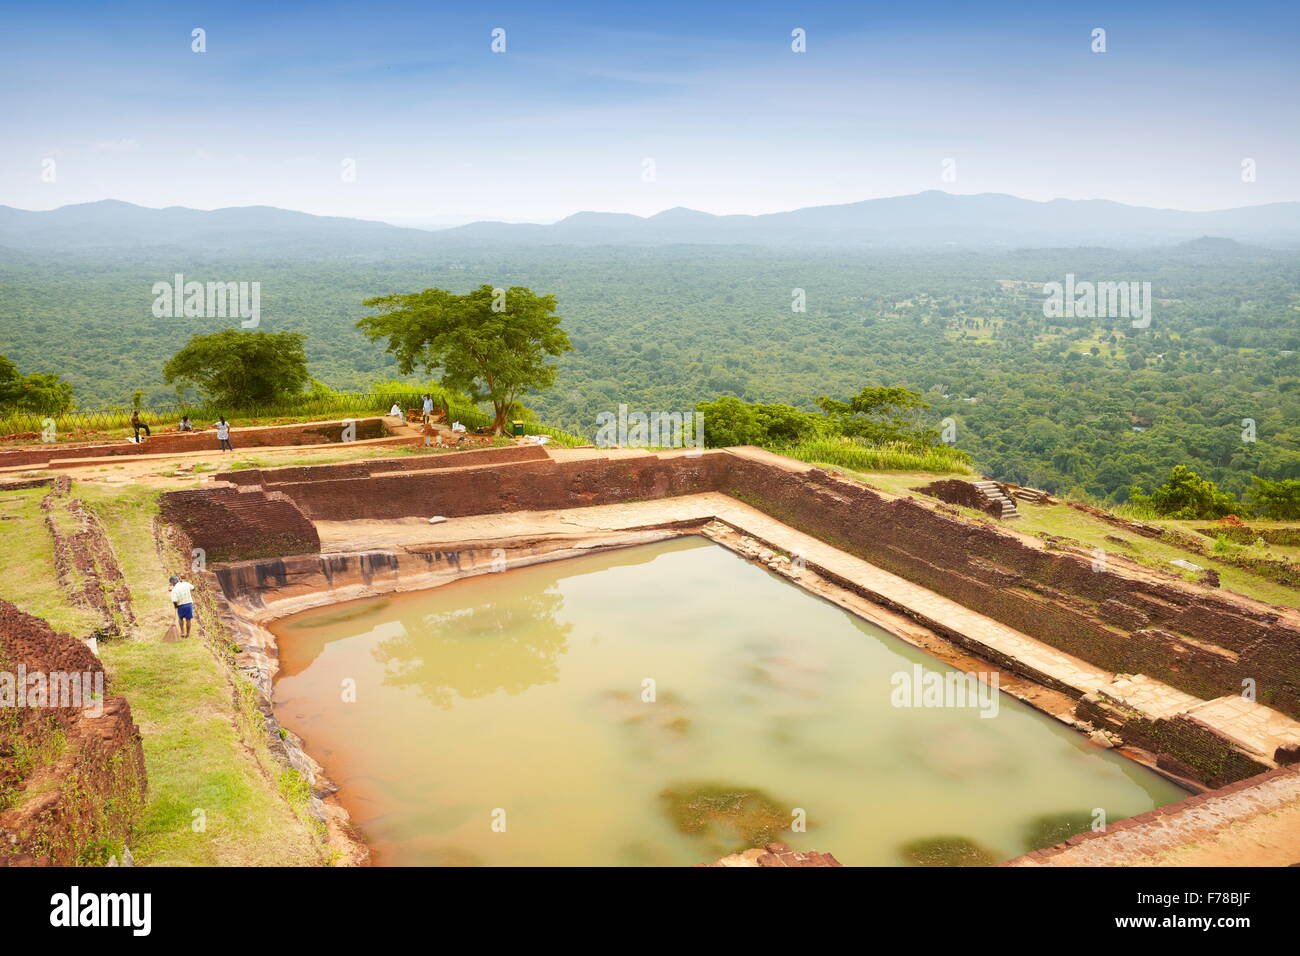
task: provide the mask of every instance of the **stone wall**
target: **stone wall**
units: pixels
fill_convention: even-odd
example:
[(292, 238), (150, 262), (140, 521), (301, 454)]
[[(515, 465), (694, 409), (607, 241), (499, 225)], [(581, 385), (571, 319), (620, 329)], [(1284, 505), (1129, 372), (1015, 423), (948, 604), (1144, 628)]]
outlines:
[(84, 642), (55, 631), (45, 622), (0, 599), (0, 674), (10, 675), (0, 686), (0, 833), (0, 865), (66, 865), (103, 863), (110, 851), (120, 851), (140, 813), (146, 791), (146, 777), (140, 736), (126, 699), (107, 693), (107, 678), (101, 713), (86, 713), (85, 703), (71, 706), (21, 706), (17, 699), (3, 700), (4, 691), (15, 694), (18, 675), (55, 674), (104, 675), (102, 663)]
[(996, 518), (1000, 518), (1002, 514), (1001, 505), (985, 497), (972, 483), (956, 479), (941, 479), (924, 486), (911, 489), (917, 492), (936, 498), (949, 504), (963, 506), (984, 512)]
[(1300, 546), (1300, 527), (1293, 526), (1276, 528), (1256, 527), (1245, 525), (1215, 525), (1194, 529), (1200, 534), (1212, 540), (1221, 536), (1229, 541), (1245, 545), (1250, 545), (1262, 538), (1266, 544), (1286, 546)]
[(53, 485), (55, 480), (54, 476), (48, 476), (44, 477), (5, 481), (0, 481), (0, 492), (12, 491), (29, 489), (39, 487), (49, 487)]
[[(149, 454), (171, 454), (201, 451), (219, 451), (219, 445), (214, 429), (209, 427), (202, 431), (184, 433), (157, 430), (139, 446), (123, 439), (113, 443), (83, 444), (48, 443), (0, 449), (0, 468), (40, 465), (61, 459), (110, 457)], [(336, 443), (341, 441), (343, 425), (340, 421), (231, 429), (231, 442), (237, 452), (248, 448)], [(380, 417), (353, 419), (356, 426), (355, 441), (387, 437), (388, 432)]]
[(320, 552), (320, 539), (315, 527), (289, 497), (277, 491), (265, 491), (259, 487), (239, 488), (227, 484), (214, 487), (182, 490), (165, 493), (159, 497), (160, 514), (163, 520), (177, 527), (195, 547), (203, 549), (207, 562), (220, 562)]
[(1259, 605), (1093, 567), (1088, 556), (1050, 550), (1012, 534), (950, 518), (910, 499), (887, 499), (869, 489), (815, 469), (803, 475), (741, 458), (726, 470), (721, 490), (793, 526), (1070, 654), (1117, 673), (1142, 673), (1204, 699), (1241, 693), (1244, 679), (1255, 680), (1258, 702), (1292, 716), (1300, 716), (1300, 629)]
[(53, 546), (55, 568), (61, 586), (75, 604), (96, 614), (101, 623), (90, 636), (99, 639), (120, 638), (135, 621), (130, 593), (107, 536), (96, 514), (77, 499), (69, 497), (71, 481), (65, 476), (58, 476), (58, 481), (51, 481), (51, 491), (41, 503)]
[(263, 485), (267, 487), (313, 481), (366, 478), (379, 473), (400, 473), (464, 467), (493, 463), (528, 461), (550, 461), (549, 456), (540, 445), (512, 445), (503, 447), (413, 455), (406, 458), (383, 458), (327, 465), (297, 466), (269, 469), (246, 469), (219, 473), (216, 478), (241, 486)]
[(1270, 766), (1254, 759), (1212, 729), (1186, 714), (1153, 720), (1134, 713), (1116, 702), (1088, 694), (1076, 705), (1075, 716), (1095, 726), (1116, 733), (1128, 744), (1135, 745), (1157, 755), (1157, 766), (1180, 777), (1197, 780), (1216, 788), (1268, 771)]
[(551, 459), (486, 464), (476, 467), (448, 468), (330, 479), (313, 476), (313, 480), (276, 483), (269, 486), (289, 496), (312, 520), (392, 519), (405, 517), (456, 516), (536, 509), (557, 509), (677, 496), (711, 490), (717, 485), (722, 456), (712, 455), (695, 458), (662, 459), (654, 456), (557, 462)]

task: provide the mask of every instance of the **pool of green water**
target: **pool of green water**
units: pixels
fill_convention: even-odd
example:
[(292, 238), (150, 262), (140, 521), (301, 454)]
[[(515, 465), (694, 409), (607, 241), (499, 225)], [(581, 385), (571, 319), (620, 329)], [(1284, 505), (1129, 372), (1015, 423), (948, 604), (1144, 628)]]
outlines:
[(437, 589), (323, 607), (276, 622), (282, 665), (275, 687), (275, 713), (328, 771), (379, 865), (687, 865), (770, 839), (832, 853), (847, 866), (1000, 861), (1089, 827), (1100, 812), (1111, 822), (1179, 799), (1187, 794), (1155, 773), (1087, 742), (1081, 735), (1004, 694), (979, 706), (899, 706), (901, 681), (953, 670), (887, 633), (700, 538), (679, 539), (467, 579)]

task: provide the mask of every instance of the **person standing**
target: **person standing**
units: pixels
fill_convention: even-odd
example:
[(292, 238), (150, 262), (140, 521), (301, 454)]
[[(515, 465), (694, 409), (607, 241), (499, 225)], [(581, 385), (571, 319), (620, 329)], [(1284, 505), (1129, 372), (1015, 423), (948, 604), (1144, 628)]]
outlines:
[(234, 451), (229, 438), (230, 425), (222, 416), (215, 424), (218, 440), (219, 438), (219, 449), (223, 451)]
[(142, 430), (147, 437), (151, 437), (151, 433), (148, 425), (141, 420), (139, 409), (134, 409), (130, 421), (133, 432), (133, 441), (138, 444), (141, 442), (140, 433)]
[(188, 638), (194, 614), (192, 594), (194, 586), (174, 575), (168, 579), (171, 586), (171, 599), (176, 609), (182, 638)]
[(433, 408), (433, 401), (431, 395), (427, 394), (423, 394), (422, 407), (422, 422), (427, 425), (430, 420)]

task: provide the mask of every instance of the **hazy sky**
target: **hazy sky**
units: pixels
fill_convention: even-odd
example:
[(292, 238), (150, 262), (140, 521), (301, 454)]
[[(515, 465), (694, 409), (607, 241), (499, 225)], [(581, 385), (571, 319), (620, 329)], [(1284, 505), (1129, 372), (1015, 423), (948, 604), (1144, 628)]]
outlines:
[[(271, 205), (317, 213), (402, 221), (446, 217), (549, 221), (585, 208), (648, 215), (677, 204), (719, 213), (771, 211), (922, 191), (1005, 192), (1034, 199), (1100, 197), (1144, 205), (1206, 209), (1300, 198), (1300, 3), (874, 3), (426, 3), (8, 4), (0, 44), (0, 204), (39, 209), (112, 197), (151, 206)], [(806, 30), (807, 53), (791, 52), (794, 28)], [(1106, 30), (1106, 53), (1091, 52), (1093, 28)], [(205, 29), (207, 53), (191, 52), (194, 28)], [(491, 52), (493, 28), (505, 29), (506, 53)], [(1257, 181), (1242, 182), (1241, 163), (1255, 160)], [(943, 160), (955, 160), (956, 182), (942, 180)], [(340, 175), (345, 159), (355, 160), (355, 183)], [(52, 158), (55, 182), (41, 181)]]

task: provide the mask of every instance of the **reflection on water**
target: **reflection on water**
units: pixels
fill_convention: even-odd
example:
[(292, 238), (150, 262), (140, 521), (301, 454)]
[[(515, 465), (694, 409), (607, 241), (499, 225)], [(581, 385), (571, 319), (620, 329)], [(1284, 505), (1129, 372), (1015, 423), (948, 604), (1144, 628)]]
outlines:
[[(829, 850), (847, 864), (954, 864), (1006, 858), (1089, 824), (1096, 808), (1113, 821), (1185, 796), (1161, 778), (1004, 695), (996, 718), (983, 720), (976, 709), (892, 708), (890, 677), (897, 671), (947, 668), (874, 627), (705, 541), (678, 540), (472, 578), (438, 589), (308, 611), (277, 624), (282, 666), (275, 692), (276, 711), (342, 788), (339, 795), (382, 865), (679, 865), (710, 860), (744, 840), (775, 833), (798, 848)], [(808, 832), (781, 830), (802, 813)], [(495, 811), (505, 811), (505, 829), (493, 828)]]
[(567, 649), (567, 638), (573, 626), (556, 619), (564, 601), (559, 593), (543, 592), (515, 596), (508, 607), (492, 604), (419, 613), (415, 607), (401, 619), (402, 633), (381, 641), (371, 653), (386, 669), (385, 685), (414, 689), (440, 708), (449, 708), (456, 699), (478, 698), (499, 691), (516, 695), (533, 686), (556, 681), (559, 677), (558, 656)]

